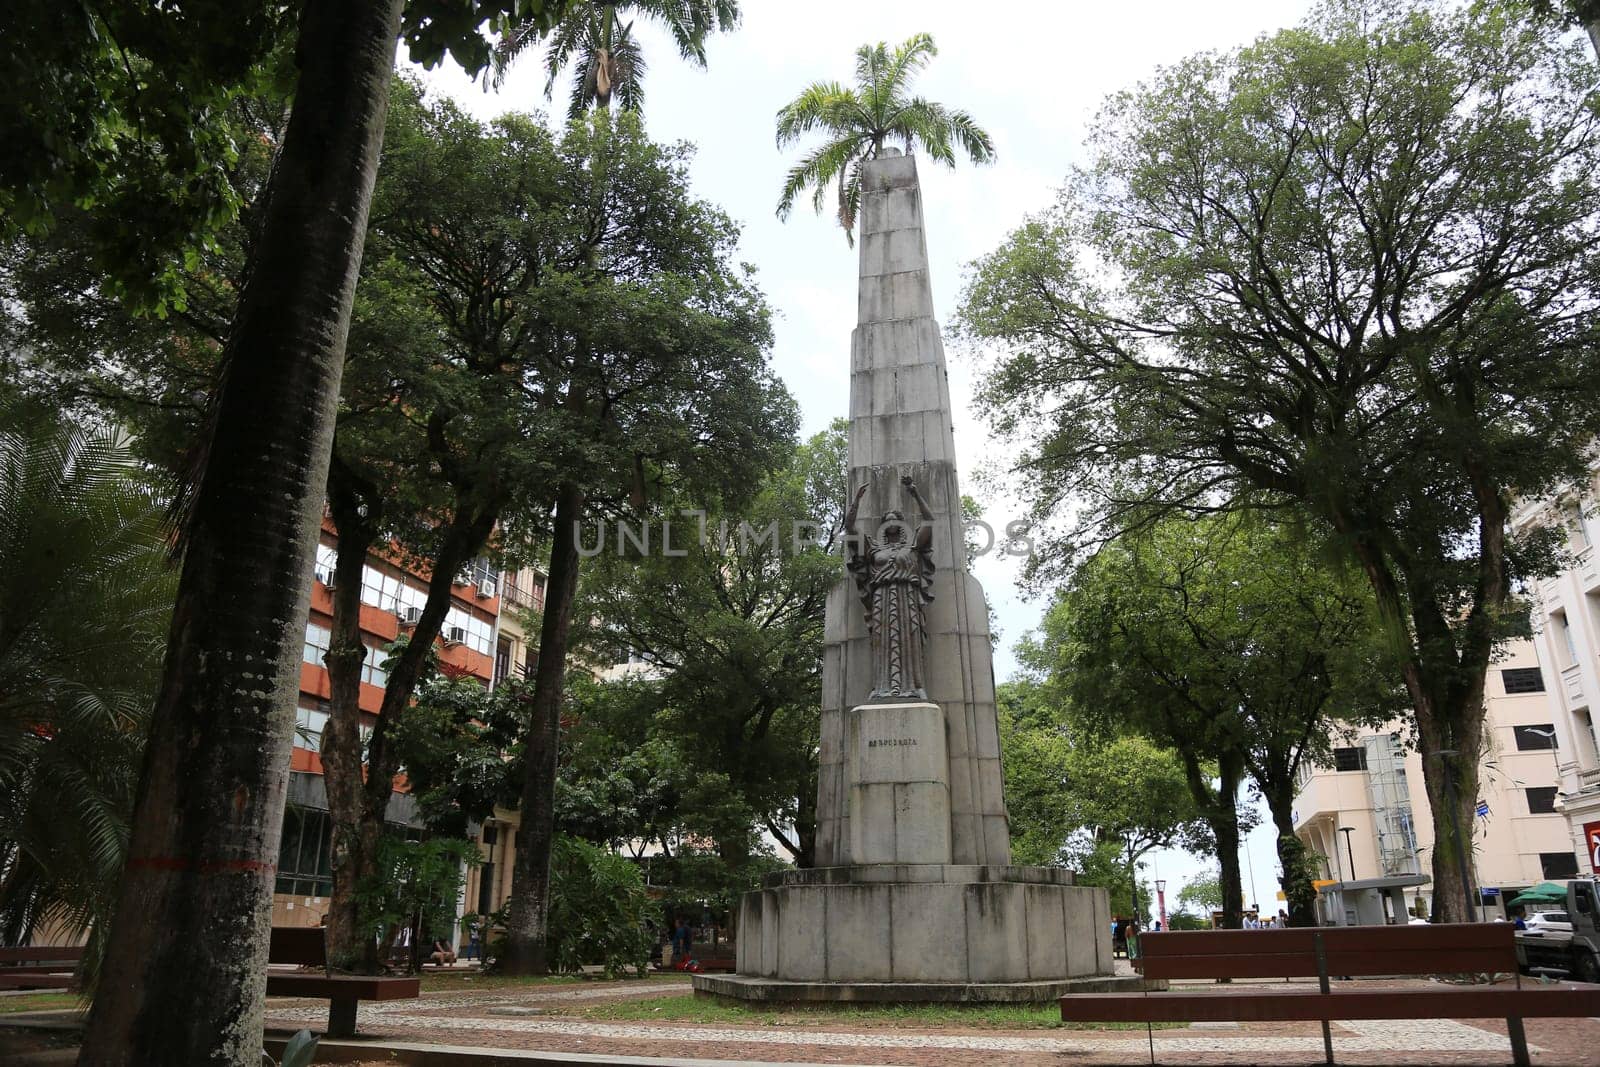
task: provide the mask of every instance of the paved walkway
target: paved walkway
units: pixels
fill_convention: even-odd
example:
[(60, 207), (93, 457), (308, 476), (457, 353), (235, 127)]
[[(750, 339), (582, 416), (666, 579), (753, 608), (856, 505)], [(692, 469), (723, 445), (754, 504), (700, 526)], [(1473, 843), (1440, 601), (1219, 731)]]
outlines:
[[(763, 1023), (710, 1025), (668, 1021), (612, 1022), (562, 1016), (587, 1001), (684, 994), (682, 982), (636, 982), (602, 986), (514, 989), (430, 996), (414, 1001), (362, 1004), (358, 1024), (364, 1035), (397, 1041), (638, 1056), (677, 1056), (729, 1062), (837, 1062), (969, 1067), (1149, 1062), (1150, 1038), (1142, 1031), (1003, 1030), (921, 1025), (909, 1020), (862, 1021), (861, 1017), (798, 1016), (777, 1026)], [(1334, 1023), (1335, 1054), (1342, 1064), (1417, 1063), (1504, 1064), (1511, 1058), (1503, 1023), (1492, 1021), (1421, 1020)], [(1316, 1023), (1199, 1026), (1156, 1031), (1153, 1037), (1157, 1060), (1165, 1064), (1321, 1063), (1323, 1039)], [(1600, 1020), (1531, 1020), (1527, 1023), (1535, 1064), (1595, 1063), (1600, 1040)], [(268, 1020), (275, 1025), (316, 1027), (326, 1019), (326, 1008), (312, 1001), (271, 1001)]]

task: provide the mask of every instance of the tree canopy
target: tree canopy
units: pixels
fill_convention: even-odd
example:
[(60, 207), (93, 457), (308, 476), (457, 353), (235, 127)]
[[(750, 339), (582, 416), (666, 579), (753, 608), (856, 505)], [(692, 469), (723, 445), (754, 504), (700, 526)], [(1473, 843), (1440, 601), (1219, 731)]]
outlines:
[[(1476, 794), (1476, 757), (1480, 745), (1484, 667), (1515, 616), (1510, 583), (1551, 563), (1546, 545), (1508, 542), (1506, 522), (1511, 495), (1538, 496), (1579, 475), (1599, 424), (1600, 250), (1592, 236), (1600, 214), (1600, 122), (1593, 65), (1583, 46), (1496, 3), (1462, 7), (1413, 1), (1384, 7), (1329, 0), (1304, 24), (1229, 53), (1196, 55), (1107, 102), (1090, 141), (1094, 162), (1071, 177), (1056, 209), (1028, 221), (979, 265), (965, 294), (960, 326), (968, 338), (1001, 350), (981, 393), (998, 429), (1018, 443), (1018, 471), (1049, 550), (1036, 557), (1036, 575), (1065, 572), (1079, 549), (1172, 514), (1294, 503), (1305, 508), (1365, 574), (1395, 645), (1419, 730), (1436, 824), (1447, 827), (1445, 777), (1453, 777), (1464, 808)], [(1445, 888), (1455, 844), (1444, 840), (1435, 883)], [(1447, 890), (1445, 916), (1464, 919), (1467, 901)]]
[[(1384, 721), (1402, 708), (1392, 659), (1378, 633), (1369, 592), (1354, 569), (1318, 551), (1305, 530), (1248, 513), (1162, 523), (1114, 542), (1082, 565), (1052, 605), (1030, 660), (1047, 668), (1085, 720), (1106, 731), (1135, 729), (1181, 749), (1197, 804), (1216, 809), (1210, 818), (1229, 820), (1226, 781), (1234, 775), (1246, 776), (1265, 799), (1274, 820), (1292, 918), (1298, 924), (1311, 924), (1314, 895), (1293, 823), (1293, 801), (1303, 769), (1327, 758), (1339, 724)], [(1223, 773), (1224, 788), (1214, 789), (1204, 763), (1212, 760)], [(1224, 886), (1239, 875), (1223, 857)]]

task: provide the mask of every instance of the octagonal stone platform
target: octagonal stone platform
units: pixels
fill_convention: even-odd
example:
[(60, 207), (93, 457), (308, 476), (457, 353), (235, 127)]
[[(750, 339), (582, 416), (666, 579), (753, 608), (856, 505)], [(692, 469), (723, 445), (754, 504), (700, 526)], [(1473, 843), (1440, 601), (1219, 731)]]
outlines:
[(760, 1001), (1046, 1001), (1068, 993), (1144, 987), (1139, 979), (1112, 978), (1109, 902), (1104, 888), (1074, 886), (1071, 872), (1058, 868), (932, 864), (878, 864), (785, 871), (769, 877), (761, 890), (744, 895), (739, 918), (737, 976), (694, 975), (696, 992)]

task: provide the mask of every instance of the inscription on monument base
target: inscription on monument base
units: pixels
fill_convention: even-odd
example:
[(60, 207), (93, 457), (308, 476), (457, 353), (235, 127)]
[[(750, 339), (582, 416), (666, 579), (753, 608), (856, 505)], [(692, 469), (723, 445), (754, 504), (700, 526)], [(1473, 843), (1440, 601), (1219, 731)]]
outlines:
[(941, 707), (928, 701), (893, 704), (867, 704), (852, 709), (847, 716), (848, 839), (850, 863), (951, 863), (948, 765), (944, 715)]

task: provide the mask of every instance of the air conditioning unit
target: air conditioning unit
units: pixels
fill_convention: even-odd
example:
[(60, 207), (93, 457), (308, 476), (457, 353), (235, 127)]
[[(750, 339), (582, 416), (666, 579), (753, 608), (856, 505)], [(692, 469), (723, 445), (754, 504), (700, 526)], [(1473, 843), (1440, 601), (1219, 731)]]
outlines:
[(401, 605), (396, 607), (395, 612), (396, 618), (402, 626), (415, 626), (420, 620), (422, 609), (416, 606)]
[(478, 584), (478, 596), (481, 598), (493, 598), (497, 592), (497, 584), (494, 579), (485, 577)]
[(467, 634), (465, 627), (459, 626), (450, 626), (446, 628), (445, 637), (446, 642), (450, 644), (462, 644), (466, 639)]
[(320, 568), (315, 570), (315, 580), (326, 587), (331, 592), (335, 586), (335, 574), (331, 569), (325, 570)]

